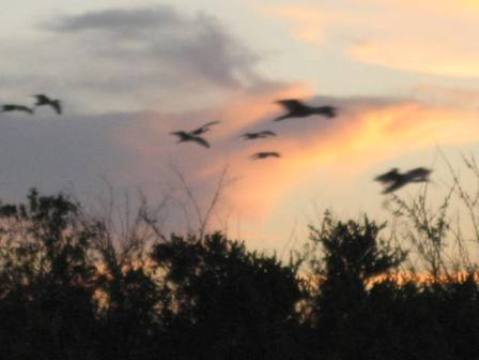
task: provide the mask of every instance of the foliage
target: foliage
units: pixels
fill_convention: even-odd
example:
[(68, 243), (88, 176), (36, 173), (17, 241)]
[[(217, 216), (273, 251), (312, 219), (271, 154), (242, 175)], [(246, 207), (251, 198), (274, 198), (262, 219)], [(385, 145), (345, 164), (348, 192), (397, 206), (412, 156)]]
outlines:
[[(24, 204), (0, 204), (0, 344), (4, 358), (11, 359), (281, 359), (470, 359), (479, 358), (479, 290), (475, 271), (471, 270), (462, 277), (441, 277), (438, 271), (448, 266), (443, 260), (439, 268), (429, 267), (434, 281), (424, 282), (411, 278), (399, 282), (399, 268), (409, 254), (382, 237), (386, 224), (377, 224), (366, 217), (359, 221), (339, 221), (327, 212), (320, 227), (311, 227), (311, 237), (305, 259), (282, 264), (276, 257), (249, 250), (243, 242), (230, 240), (222, 233), (203, 234), (204, 226), (198, 234), (165, 236), (157, 229), (155, 220), (141, 208), (122, 240), (118, 239), (106, 219), (86, 215), (80, 205), (66, 195), (43, 196), (32, 190)], [(426, 239), (447, 229), (447, 217), (441, 211), (436, 218), (415, 216), (428, 212), (409, 213)], [(416, 209), (403, 202), (403, 210)], [(422, 229), (425, 219), (430, 226)]]

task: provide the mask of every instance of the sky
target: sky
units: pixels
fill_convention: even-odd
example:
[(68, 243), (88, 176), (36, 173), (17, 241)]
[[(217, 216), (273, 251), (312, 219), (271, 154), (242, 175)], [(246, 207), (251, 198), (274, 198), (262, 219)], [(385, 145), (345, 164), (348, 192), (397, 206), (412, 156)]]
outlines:
[[(211, 219), (211, 228), (219, 228), (257, 248), (281, 251), (306, 235), (306, 225), (317, 220), (323, 210), (331, 209), (341, 217), (355, 217), (364, 212), (378, 216), (384, 212), (384, 198), (372, 177), (393, 167), (404, 169), (421, 166), (434, 168), (431, 191), (439, 197), (447, 188), (449, 179), (440, 157), (444, 154), (455, 163), (461, 153), (473, 154), (478, 151), (479, 97), (479, 4), (472, 0), (363, 0), (298, 1), (294, 0), (177, 0), (171, 1), (81, 0), (19, 0), (9, 4), (8, 14), (0, 24), (1, 103), (33, 104), (32, 94), (45, 93), (62, 100), (65, 112), (59, 117), (47, 108), (38, 108), (35, 115), (0, 113), (0, 196), (7, 201), (19, 201), (33, 185), (45, 193), (70, 192), (89, 205), (112, 194), (121, 198), (143, 192), (153, 204), (168, 200), (164, 224), (195, 226), (195, 209), (178, 177), (182, 177), (198, 203), (201, 212), (205, 214), (224, 173), (223, 192)], [(271, 121), (283, 112), (275, 100), (294, 97), (315, 105), (337, 106), (339, 115), (331, 120), (320, 116), (276, 122)], [(205, 136), (212, 146), (209, 150), (194, 144), (176, 144), (172, 131), (195, 128), (209, 121), (220, 121)], [(239, 137), (244, 131), (274, 130), (278, 137), (246, 142)], [(282, 158), (253, 161), (249, 156), (258, 151), (279, 151)], [(397, 192), (402, 196), (413, 197), (421, 188), (415, 185)]]

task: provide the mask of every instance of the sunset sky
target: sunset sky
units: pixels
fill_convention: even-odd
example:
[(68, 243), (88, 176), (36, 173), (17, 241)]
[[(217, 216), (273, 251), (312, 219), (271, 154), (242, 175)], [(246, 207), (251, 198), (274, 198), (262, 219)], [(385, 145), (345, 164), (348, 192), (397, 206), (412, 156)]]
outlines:
[[(223, 171), (227, 168), (227, 185), (211, 226), (226, 229), (233, 238), (242, 237), (255, 247), (281, 251), (302, 235), (306, 225), (328, 207), (342, 217), (355, 217), (364, 212), (376, 215), (384, 211), (380, 185), (371, 181), (374, 176), (393, 167), (408, 168), (417, 166), (434, 167), (431, 190), (439, 196), (449, 182), (438, 149), (454, 163), (461, 153), (476, 153), (479, 149), (479, 2), (471, 0), (407, 0), (325, 0), (321, 1), (275, 0), (176, 0), (172, 1), (90, 0), (21, 0), (10, 3), (0, 25), (1, 103), (33, 104), (32, 94), (45, 93), (62, 99), (66, 114), (57, 117), (48, 108), (40, 108), (34, 116), (0, 113), (0, 196), (6, 200), (20, 200), (33, 185), (45, 192), (71, 191), (87, 204), (108, 195), (110, 185), (118, 196), (142, 190), (154, 202), (168, 195), (171, 207), (163, 216), (174, 225), (185, 221), (179, 204), (186, 200), (174, 171), (181, 171), (204, 210)], [(299, 98), (315, 105), (337, 105), (339, 116), (333, 119), (318, 117), (272, 122), (283, 111), (274, 101), (284, 98)], [(205, 149), (193, 144), (176, 145), (170, 131), (192, 129), (215, 119), (222, 122), (205, 135), (213, 148)], [(247, 142), (238, 138), (243, 132), (268, 129), (279, 133), (276, 138)], [(253, 161), (249, 158), (255, 151), (279, 151), (283, 158)], [(415, 184), (398, 192), (402, 197), (414, 196), (421, 187)]]

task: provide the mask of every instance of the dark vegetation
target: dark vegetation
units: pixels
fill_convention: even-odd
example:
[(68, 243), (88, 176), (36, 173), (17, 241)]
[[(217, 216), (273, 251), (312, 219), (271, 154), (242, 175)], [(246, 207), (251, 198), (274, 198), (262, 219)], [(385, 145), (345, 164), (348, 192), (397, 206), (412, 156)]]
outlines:
[[(423, 197), (410, 204), (393, 197), (397, 218), (409, 219), (407, 239), (412, 244), (407, 251), (400, 248), (386, 226), (367, 219), (342, 222), (327, 213), (319, 226), (311, 228), (311, 238), (304, 252), (292, 255), (286, 264), (275, 256), (248, 250), (242, 242), (231, 240), (220, 233), (183, 236), (161, 234), (145, 206), (140, 208), (132, 226), (120, 236), (112, 231), (110, 223), (103, 218), (89, 216), (76, 201), (64, 195), (43, 196), (32, 190), (25, 204), (1, 204), (0, 209), (0, 346), (3, 359), (139, 359), (402, 359), (479, 359), (479, 291), (472, 262), (468, 262), (462, 277), (455, 276), (459, 268), (444, 266), (443, 245), (446, 226), (444, 207), (433, 216), (425, 210)], [(413, 273), (408, 264), (414, 259), (422, 259), (424, 270)], [(425, 271), (429, 281), (419, 280)]]

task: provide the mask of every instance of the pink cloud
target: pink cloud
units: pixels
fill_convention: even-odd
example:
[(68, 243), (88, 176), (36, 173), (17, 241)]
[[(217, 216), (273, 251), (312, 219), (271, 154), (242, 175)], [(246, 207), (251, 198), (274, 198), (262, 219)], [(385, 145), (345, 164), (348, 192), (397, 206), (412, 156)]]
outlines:
[[(180, 167), (202, 201), (208, 201), (221, 171), (228, 165), (230, 178), (236, 178), (235, 182), (227, 187), (224, 200), (230, 213), (234, 213), (248, 221), (263, 222), (269, 219), (274, 209), (284, 205), (285, 199), (296, 192), (305, 193), (305, 183), (311, 183), (313, 176), (319, 183), (325, 179), (338, 178), (336, 186), (352, 186), (354, 179), (371, 166), (386, 162), (391, 159), (421, 150), (433, 149), (438, 143), (443, 145), (460, 144), (475, 141), (479, 126), (476, 111), (409, 101), (386, 101), (378, 99), (311, 99), (311, 103), (333, 103), (339, 107), (339, 117), (332, 119), (313, 117), (276, 123), (271, 120), (282, 110), (272, 101), (279, 98), (295, 96), (302, 98), (312, 94), (305, 88), (297, 87), (255, 89), (252, 93), (237, 94), (222, 106), (192, 115), (169, 117), (153, 116), (137, 130), (125, 128), (119, 135), (119, 139), (137, 152), (136, 176), (152, 179), (161, 174), (162, 162), (172, 161)], [(168, 132), (177, 128), (192, 128), (201, 123), (218, 118), (211, 115), (219, 115), (222, 123), (205, 135), (212, 144), (212, 149), (204, 149), (194, 144), (177, 145)], [(276, 138), (248, 142), (240, 139), (238, 135), (250, 129), (271, 129), (279, 134)], [(254, 161), (249, 158), (255, 151), (279, 151), (283, 156), (279, 159)], [(320, 169), (327, 169), (329, 175), (322, 178)]]

